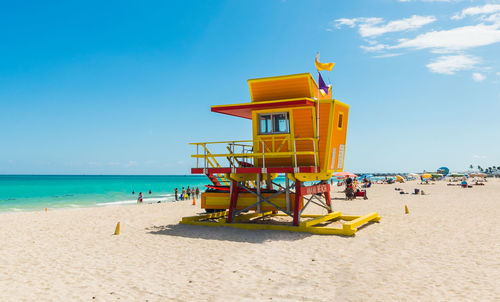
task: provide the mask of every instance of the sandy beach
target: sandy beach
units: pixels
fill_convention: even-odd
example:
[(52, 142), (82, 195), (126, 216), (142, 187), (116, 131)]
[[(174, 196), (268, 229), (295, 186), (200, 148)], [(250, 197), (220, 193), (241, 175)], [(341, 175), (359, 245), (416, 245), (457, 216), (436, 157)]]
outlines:
[[(0, 231), (1, 301), (238, 301), (498, 301), (500, 297), (500, 248), (498, 242), (500, 231), (497, 223), (500, 187), (500, 179), (489, 179), (486, 185), (464, 189), (441, 182), (431, 185), (420, 185), (415, 182), (388, 185), (378, 184), (369, 189), (368, 200), (334, 200), (335, 208), (347, 214), (364, 214), (377, 210), (382, 217), (382, 222), (370, 225), (358, 231), (355, 237), (326, 236), (287, 232), (202, 227), (177, 224), (181, 217), (201, 212), (199, 205), (192, 206), (191, 201), (133, 206), (120, 206), (4, 214), (0, 215)], [(402, 195), (395, 191), (396, 186), (412, 193), (414, 187), (423, 189), (428, 195)], [(121, 221), (121, 235), (112, 236), (117, 221)], [(405, 203), (411, 212), (407, 216), (404, 212)], [(334, 199), (344, 195), (336, 192)]]

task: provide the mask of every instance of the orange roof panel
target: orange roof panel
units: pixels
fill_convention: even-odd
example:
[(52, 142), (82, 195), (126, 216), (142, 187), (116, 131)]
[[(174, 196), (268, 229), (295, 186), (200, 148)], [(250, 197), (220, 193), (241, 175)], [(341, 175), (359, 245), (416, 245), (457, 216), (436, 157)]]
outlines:
[(314, 81), (310, 73), (305, 73), (301, 74), (282, 76), (254, 79), (248, 80), (251, 97), (252, 102), (259, 102), (273, 100), (296, 98), (314, 98), (313, 85)]

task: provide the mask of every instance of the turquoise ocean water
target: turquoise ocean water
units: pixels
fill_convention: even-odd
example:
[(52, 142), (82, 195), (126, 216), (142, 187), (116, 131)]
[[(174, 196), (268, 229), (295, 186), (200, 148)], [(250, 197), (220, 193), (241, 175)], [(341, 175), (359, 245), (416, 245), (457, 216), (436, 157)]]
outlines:
[[(104, 176), (90, 175), (85, 176), (69, 175), (0, 175), (0, 212), (21, 211), (34, 211), (46, 208), (70, 208), (104, 206), (118, 204), (136, 204), (138, 192), (143, 192), (145, 202), (159, 202), (174, 201), (174, 188), (199, 187), (202, 191), (209, 182), (206, 176), (190, 175), (186, 176), (180, 175), (152, 176), (114, 176), (108, 175)], [(148, 194), (150, 189), (153, 194)], [(135, 190), (135, 195), (131, 194)]]
[[(90, 207), (124, 204), (136, 204), (139, 191), (143, 193), (145, 203), (168, 202), (174, 201), (174, 189), (178, 188), (180, 192), (182, 187), (199, 187), (200, 191), (205, 191), (205, 185), (210, 182), (205, 175), (181, 175), (147, 176), (79, 175), (0, 175), (0, 212), (25, 211), (36, 211), (45, 209)], [(278, 177), (275, 182), (284, 184), (284, 177)], [(148, 194), (150, 189), (153, 194)], [(374, 177), (374, 181), (379, 179)]]

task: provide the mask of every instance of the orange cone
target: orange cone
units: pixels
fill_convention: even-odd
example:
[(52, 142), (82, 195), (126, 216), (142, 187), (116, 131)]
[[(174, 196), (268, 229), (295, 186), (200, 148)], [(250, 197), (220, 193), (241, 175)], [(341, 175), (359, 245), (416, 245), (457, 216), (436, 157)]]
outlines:
[(196, 200), (194, 194), (193, 197), (192, 205), (196, 205)]
[(47, 208), (45, 208), (45, 212), (47, 212)]

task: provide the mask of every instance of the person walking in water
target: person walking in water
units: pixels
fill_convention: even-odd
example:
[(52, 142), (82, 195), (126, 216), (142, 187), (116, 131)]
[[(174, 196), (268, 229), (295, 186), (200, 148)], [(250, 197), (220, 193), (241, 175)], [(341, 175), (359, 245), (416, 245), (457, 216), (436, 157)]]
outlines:
[(176, 187), (174, 191), (175, 197), (175, 201), (178, 201), (178, 190)]
[(138, 198), (137, 201), (138, 204), (143, 202), (143, 196), (142, 192), (139, 192)]

